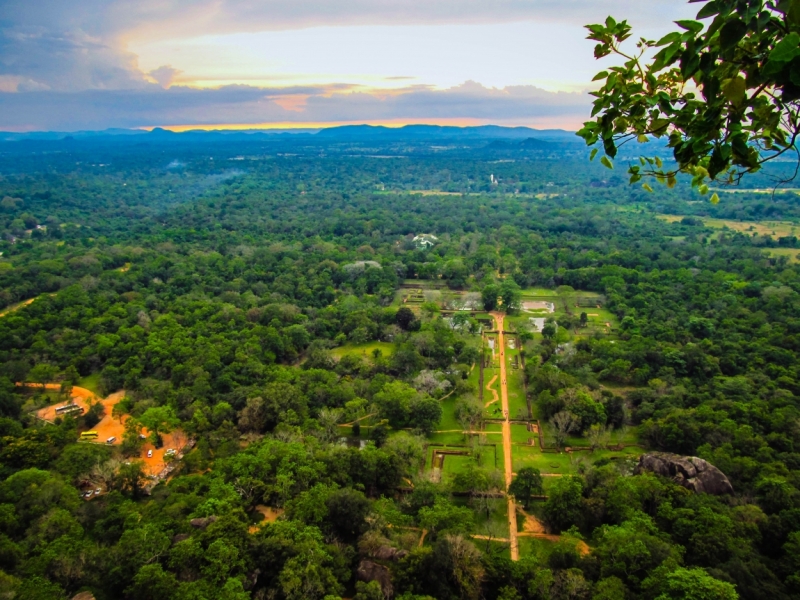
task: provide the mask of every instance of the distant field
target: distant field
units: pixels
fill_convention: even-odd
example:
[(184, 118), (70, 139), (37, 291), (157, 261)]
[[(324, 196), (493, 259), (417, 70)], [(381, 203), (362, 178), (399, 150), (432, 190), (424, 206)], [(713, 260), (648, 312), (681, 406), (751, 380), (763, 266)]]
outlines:
[[(797, 234), (800, 229), (800, 225), (790, 221), (775, 221), (771, 220), (757, 221), (741, 221), (698, 217), (706, 227), (721, 229), (726, 228), (736, 231), (749, 234), (757, 233), (760, 235), (769, 235), (775, 237), (785, 237)], [(681, 221), (685, 215), (667, 215), (661, 214), (657, 217), (670, 223)]]
[(800, 262), (800, 249), (784, 248), (770, 248), (765, 250), (767, 253), (773, 256), (787, 256), (789, 259), (789, 263), (794, 264)]
[(346, 344), (331, 350), (331, 354), (337, 358), (341, 358), (346, 355), (359, 355), (372, 360), (372, 352), (376, 349), (380, 349), (384, 357), (392, 356), (394, 349), (394, 344), (387, 342), (382, 342), (374, 341), (361, 344)]
[(729, 188), (710, 188), (711, 191), (722, 193), (740, 193), (777, 194), (785, 194), (787, 193), (800, 194), (800, 188), (786, 188), (782, 189), (766, 188), (756, 188), (752, 189), (740, 188), (733, 189)]

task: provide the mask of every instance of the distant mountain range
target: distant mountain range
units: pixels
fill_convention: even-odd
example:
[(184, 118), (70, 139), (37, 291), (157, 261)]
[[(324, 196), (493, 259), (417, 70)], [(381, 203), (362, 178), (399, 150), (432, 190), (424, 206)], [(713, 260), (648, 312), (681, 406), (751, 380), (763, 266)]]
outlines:
[(159, 128), (150, 131), (138, 129), (109, 129), (101, 131), (57, 132), (30, 132), (26, 133), (0, 132), (0, 141), (12, 142), (17, 141), (97, 140), (105, 138), (116, 138), (120, 140), (134, 137), (140, 140), (210, 141), (219, 140), (232, 141), (283, 138), (305, 138), (329, 141), (396, 141), (455, 140), (523, 140), (522, 145), (526, 147), (549, 142), (580, 142), (573, 132), (558, 129), (540, 130), (524, 127), (505, 127), (492, 125), (468, 127), (425, 125), (409, 125), (398, 128), (366, 125), (350, 125), (318, 129), (230, 130), (194, 130), (178, 133)]

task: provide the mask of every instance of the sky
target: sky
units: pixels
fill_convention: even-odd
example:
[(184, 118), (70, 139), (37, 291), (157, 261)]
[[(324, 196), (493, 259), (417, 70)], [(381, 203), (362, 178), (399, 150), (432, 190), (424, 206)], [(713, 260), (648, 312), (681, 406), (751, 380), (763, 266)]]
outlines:
[(173, 129), (318, 127), (351, 123), (398, 125), (413, 123), (525, 125), (540, 128), (577, 129), (590, 115), (594, 74), (613, 63), (613, 58), (596, 61), (582, 25), (603, 21), (608, 15), (631, 22), (635, 35), (654, 39), (675, 28), (673, 20), (692, 17), (699, 7), (680, 0), (0, 0), (0, 131), (66, 131), (164, 127)]

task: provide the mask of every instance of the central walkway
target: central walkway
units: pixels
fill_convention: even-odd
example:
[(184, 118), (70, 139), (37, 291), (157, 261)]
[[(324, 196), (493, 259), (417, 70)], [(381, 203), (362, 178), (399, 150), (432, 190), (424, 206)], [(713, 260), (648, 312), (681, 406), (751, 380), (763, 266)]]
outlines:
[[(503, 440), (504, 472), (507, 490), (512, 481), (513, 472), (512, 461), (512, 453), (509, 405), (506, 378), (506, 365), (504, 353), (505, 347), (503, 328), (504, 314), (496, 312), (491, 313), (497, 325), (498, 335), (498, 344), (500, 352), (500, 389), (501, 403), (504, 417), (502, 427)], [(519, 557), (517, 530), (516, 508), (513, 496), (509, 494), (507, 500), (510, 550), (511, 560), (516, 561)]]

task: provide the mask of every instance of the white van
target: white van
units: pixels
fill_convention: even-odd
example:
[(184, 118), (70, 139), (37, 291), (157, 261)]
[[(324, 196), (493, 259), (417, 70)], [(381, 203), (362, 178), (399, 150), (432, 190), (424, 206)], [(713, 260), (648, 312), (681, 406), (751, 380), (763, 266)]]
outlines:
[(116, 438), (115, 436), (111, 436), (113, 437), (109, 437), (106, 441), (107, 444), (112, 444), (115, 442)]

